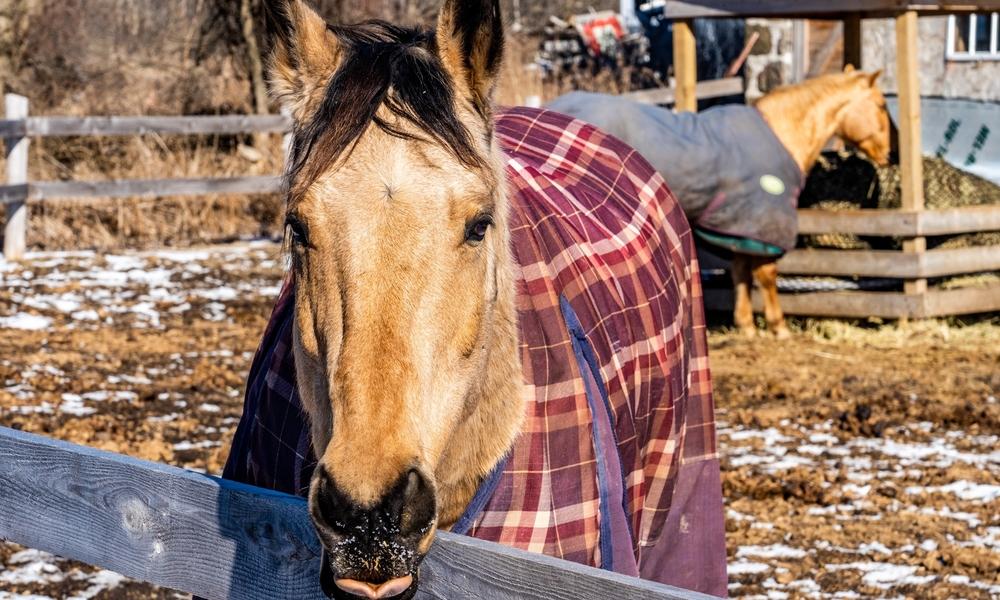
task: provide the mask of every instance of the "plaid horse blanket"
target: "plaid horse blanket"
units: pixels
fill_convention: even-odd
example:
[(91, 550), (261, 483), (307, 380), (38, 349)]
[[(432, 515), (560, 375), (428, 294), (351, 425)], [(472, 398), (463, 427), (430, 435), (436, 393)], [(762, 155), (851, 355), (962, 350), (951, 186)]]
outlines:
[[(515, 258), (520, 268), (518, 302), (526, 418), (523, 430), (508, 455), (485, 480), (453, 531), (614, 571), (722, 596), (727, 592), (722, 500), (703, 307), (694, 242), (684, 214), (660, 176), (636, 151), (590, 125), (553, 112), (518, 107), (497, 114), (494, 128), (506, 158)], [(294, 281), (288, 280), (281, 293), (250, 372), (244, 408), (224, 477), (305, 496), (314, 464), (308, 426), (296, 392), (292, 347)]]

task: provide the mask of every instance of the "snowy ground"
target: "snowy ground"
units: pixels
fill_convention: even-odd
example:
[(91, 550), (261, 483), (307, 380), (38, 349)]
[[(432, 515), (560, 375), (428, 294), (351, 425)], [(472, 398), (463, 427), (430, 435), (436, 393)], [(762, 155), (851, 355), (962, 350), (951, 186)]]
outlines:
[[(789, 341), (745, 340), (720, 330), (711, 334), (713, 376), (716, 383), (729, 545), (730, 593), (734, 596), (781, 598), (939, 597), (1000, 598), (1000, 343), (1000, 334), (966, 350), (939, 337), (907, 341), (888, 349), (872, 342), (823, 342), (801, 333)], [(242, 383), (282, 277), (283, 260), (276, 244), (254, 243), (190, 250), (99, 255), (85, 252), (33, 254), (22, 264), (0, 262), (0, 415), (0, 424), (203, 471), (219, 472), (242, 407)], [(123, 579), (112, 573), (7, 544), (0, 544), (0, 600), (54, 598), (172, 598), (175, 594)]]
[[(729, 507), (726, 519), (760, 532), (761, 543), (738, 546), (729, 566), (732, 596), (782, 598), (797, 596), (823, 598), (822, 578), (848, 577), (859, 585), (854, 592), (837, 590), (832, 597), (858, 597), (891, 594), (911, 596), (933, 585), (947, 584), (960, 597), (981, 596), (1000, 597), (1000, 586), (994, 570), (1000, 557), (1000, 439), (995, 435), (969, 436), (960, 431), (934, 432), (931, 422), (917, 423), (913, 442), (870, 438), (842, 439), (831, 420), (805, 428), (786, 421), (778, 428), (732, 428), (723, 422), (719, 430), (728, 469), (752, 469), (753, 475), (779, 481), (806, 481), (803, 497), (815, 496), (813, 506), (790, 507), (780, 528), (767, 520)], [(974, 577), (940, 568), (941, 551), (969, 550), (966, 560), (975, 572)], [(871, 521), (900, 523), (901, 531), (872, 530), (867, 540), (860, 543), (850, 530)], [(788, 536), (788, 518), (804, 532)], [(924, 521), (936, 524), (922, 532), (912, 526)], [(824, 533), (810, 536), (808, 530)]]

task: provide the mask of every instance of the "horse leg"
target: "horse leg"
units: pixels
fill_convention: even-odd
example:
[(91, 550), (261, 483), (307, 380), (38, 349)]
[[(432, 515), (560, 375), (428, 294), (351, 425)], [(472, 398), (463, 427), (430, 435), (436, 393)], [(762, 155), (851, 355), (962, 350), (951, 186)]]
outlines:
[(731, 275), (734, 287), (734, 325), (748, 337), (754, 337), (755, 331), (751, 298), (752, 276), (751, 262), (749, 256), (734, 253), (731, 262)]
[(753, 258), (753, 275), (759, 284), (763, 294), (766, 320), (770, 331), (780, 339), (787, 338), (790, 334), (786, 324), (779, 301), (777, 287), (777, 268), (776, 261), (772, 259)]

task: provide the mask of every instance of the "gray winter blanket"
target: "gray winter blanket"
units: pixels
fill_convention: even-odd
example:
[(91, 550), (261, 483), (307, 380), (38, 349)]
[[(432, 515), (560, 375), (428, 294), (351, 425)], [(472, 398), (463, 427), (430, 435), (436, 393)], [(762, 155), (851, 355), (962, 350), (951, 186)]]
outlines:
[(643, 155), (662, 175), (682, 206), (693, 228), (708, 240), (742, 252), (769, 255), (794, 249), (797, 233), (796, 205), (805, 176), (756, 108), (736, 105), (714, 107), (700, 113), (675, 113), (660, 107), (637, 103), (618, 96), (573, 91), (554, 100), (547, 108), (570, 115), (593, 124), (620, 139)]

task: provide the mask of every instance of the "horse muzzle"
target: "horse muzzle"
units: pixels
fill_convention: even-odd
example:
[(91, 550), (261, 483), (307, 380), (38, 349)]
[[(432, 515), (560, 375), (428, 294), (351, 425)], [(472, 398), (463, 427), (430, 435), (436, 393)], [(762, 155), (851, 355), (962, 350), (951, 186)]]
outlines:
[(321, 586), (325, 595), (333, 600), (356, 600), (360, 599), (381, 600), (409, 600), (415, 595), (418, 583), (418, 578), (417, 574), (403, 576), (376, 583), (345, 578), (337, 578), (324, 551), (320, 577)]
[(372, 506), (360, 506), (352, 501), (321, 464), (315, 472), (309, 500), (310, 513), (323, 548), (321, 583), (324, 593), (333, 600), (409, 600), (416, 593), (419, 567), (436, 529), (436, 500), (433, 485), (416, 468), (403, 473), (383, 498)]

